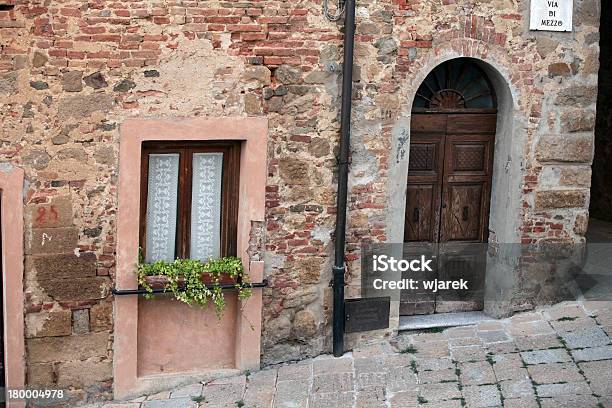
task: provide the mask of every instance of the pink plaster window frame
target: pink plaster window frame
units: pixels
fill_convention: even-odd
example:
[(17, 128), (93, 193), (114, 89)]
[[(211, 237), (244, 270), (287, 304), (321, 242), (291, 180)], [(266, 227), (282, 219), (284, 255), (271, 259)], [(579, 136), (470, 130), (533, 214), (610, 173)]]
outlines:
[[(24, 333), (24, 300), (23, 283), (24, 263), (23, 230), (24, 226), (23, 209), (23, 196), (24, 174), (23, 170), (3, 163), (0, 168), (1, 227), (2, 241), (2, 260), (4, 310), (4, 347), (5, 369), (5, 383), (7, 388), (23, 388), (25, 383), (25, 356)], [(23, 402), (9, 401), (7, 405), (12, 408), (24, 406)]]
[[(242, 141), (240, 167), (237, 251), (249, 273), (252, 282), (261, 282), (263, 278), (263, 261), (251, 261), (247, 252), (252, 221), (263, 222), (265, 213), (265, 188), (266, 182), (268, 121), (264, 118), (198, 118), (194, 119), (160, 120), (156, 119), (131, 119), (124, 122), (120, 129), (119, 174), (117, 236), (117, 261), (115, 287), (121, 289), (134, 289), (138, 287), (135, 269), (138, 260), (141, 160), (142, 143), (146, 141), (184, 141), (235, 140)], [(116, 296), (114, 304), (114, 398), (125, 398), (152, 390), (152, 383), (160, 384), (160, 375), (156, 375), (154, 380), (137, 376), (137, 346), (138, 296)], [(247, 300), (248, 304), (237, 316), (235, 352), (235, 369), (259, 369), (262, 302), (262, 289), (255, 289), (252, 297)], [(167, 375), (175, 378), (178, 374)]]

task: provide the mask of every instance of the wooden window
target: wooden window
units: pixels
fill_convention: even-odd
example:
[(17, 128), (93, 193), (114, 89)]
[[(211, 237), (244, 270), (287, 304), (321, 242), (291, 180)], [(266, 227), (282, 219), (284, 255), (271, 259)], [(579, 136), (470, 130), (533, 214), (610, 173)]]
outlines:
[(236, 255), (240, 146), (239, 142), (145, 142), (143, 146), (141, 174), (140, 242), (146, 262), (153, 262), (159, 260), (171, 261), (177, 258), (191, 258), (205, 260), (222, 256)]

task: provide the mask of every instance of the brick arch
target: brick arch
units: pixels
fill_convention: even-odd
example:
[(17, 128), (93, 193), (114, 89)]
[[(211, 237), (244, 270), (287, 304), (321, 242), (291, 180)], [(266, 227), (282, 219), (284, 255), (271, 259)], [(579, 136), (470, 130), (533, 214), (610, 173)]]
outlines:
[[(520, 185), (523, 174), (520, 165), (525, 155), (524, 149), (527, 138), (527, 123), (530, 115), (528, 108), (520, 106), (522, 92), (517, 79), (510, 74), (512, 59), (505, 48), (497, 44), (494, 34), (492, 44), (470, 38), (456, 38), (449, 41), (434, 44), (433, 49), (422, 58), (416, 61), (405, 74), (402, 85), (400, 114), (392, 132), (392, 155), (389, 171), (390, 210), (387, 217), (387, 221), (389, 242), (401, 242), (403, 235), (403, 219), (405, 207), (405, 187), (407, 178), (411, 110), (413, 101), (419, 86), (436, 66), (453, 59), (465, 57), (473, 59), (485, 72), (491, 81), (498, 97), (498, 136), (496, 143), (492, 199), (498, 200), (500, 188), (513, 198), (517, 216), (506, 225), (500, 225), (492, 206), (490, 220), (490, 227), (499, 242), (519, 242), (518, 230), (523, 216), (523, 210), (520, 201)], [(500, 186), (502, 173), (512, 172), (513, 186)], [(509, 169), (501, 171), (508, 165), (508, 158), (510, 158)]]

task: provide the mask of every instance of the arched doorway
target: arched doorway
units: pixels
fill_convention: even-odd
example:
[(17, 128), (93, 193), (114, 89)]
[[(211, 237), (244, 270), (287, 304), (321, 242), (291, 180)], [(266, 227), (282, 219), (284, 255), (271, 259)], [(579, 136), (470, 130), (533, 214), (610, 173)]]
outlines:
[[(411, 127), (404, 227), (404, 242), (429, 246), (470, 243), (482, 243), (488, 241), (488, 225), (491, 197), (494, 149), (497, 120), (497, 102), (495, 92), (486, 74), (473, 60), (466, 58), (457, 58), (439, 65), (431, 71), (418, 89), (412, 106)], [(482, 310), (483, 304), (481, 285), (484, 280), (484, 266), (471, 277), (475, 285), (470, 293), (464, 293), (461, 299), (442, 299), (440, 295), (429, 292), (401, 294), (400, 315)], [(440, 253), (437, 270), (439, 279), (456, 279), (470, 262), (469, 256), (457, 263), (457, 258), (445, 263), (445, 256)], [(483, 281), (477, 276), (481, 272)]]

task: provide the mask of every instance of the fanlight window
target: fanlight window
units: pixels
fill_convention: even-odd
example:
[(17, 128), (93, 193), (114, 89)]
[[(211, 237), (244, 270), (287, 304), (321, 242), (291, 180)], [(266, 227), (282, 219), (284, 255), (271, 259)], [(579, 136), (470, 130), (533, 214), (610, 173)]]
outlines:
[(473, 62), (464, 58), (460, 58), (443, 63), (431, 71), (418, 89), (413, 105), (413, 109), (420, 110), (452, 110), (475, 109), (496, 109), (496, 102), (494, 92), (488, 79), (482, 69)]

